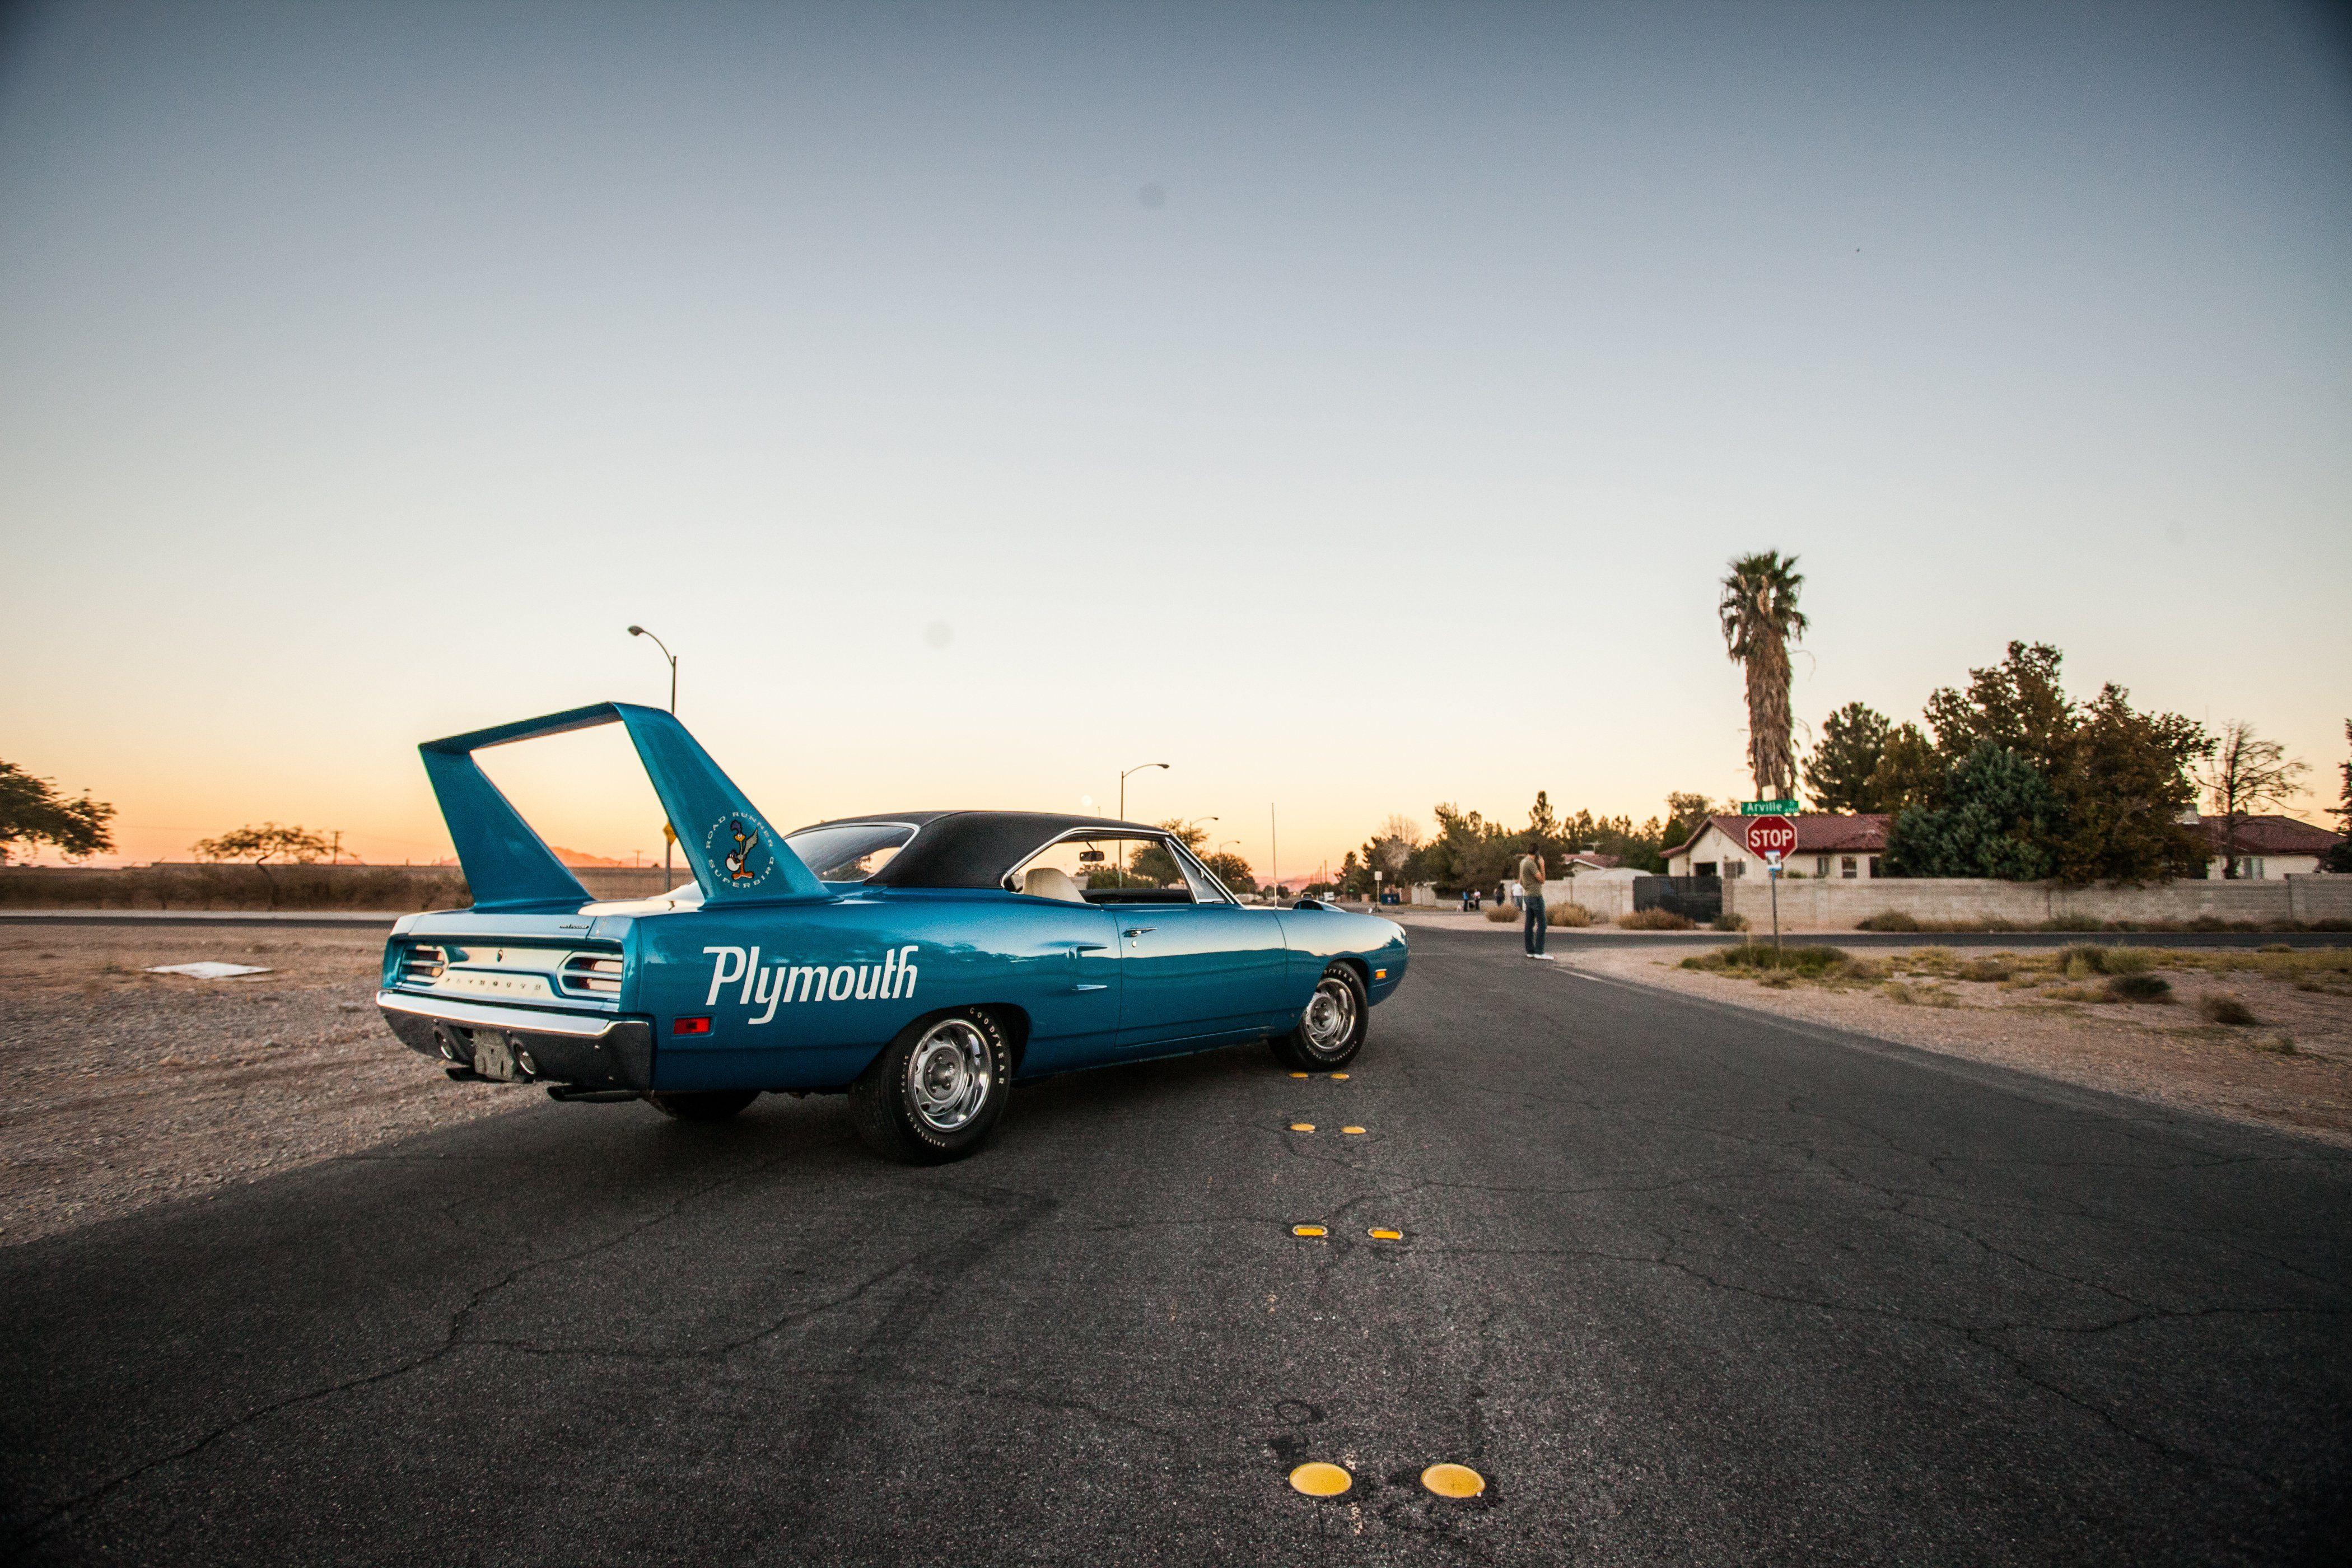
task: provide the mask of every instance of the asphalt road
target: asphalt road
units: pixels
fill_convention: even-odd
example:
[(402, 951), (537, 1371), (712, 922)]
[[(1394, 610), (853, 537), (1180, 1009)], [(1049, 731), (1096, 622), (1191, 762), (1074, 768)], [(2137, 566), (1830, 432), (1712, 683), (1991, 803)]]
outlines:
[[(910, 1172), (866, 1157), (831, 1102), (775, 1100), (716, 1130), (671, 1125), (646, 1108), (546, 1105), (0, 1254), (0, 1456), (9, 1555), (73, 1562), (560, 1563), (2341, 1563), (2352, 1531), (2352, 1156), (2275, 1136), (1528, 963), (1479, 934), (1421, 931), (1413, 973), (1348, 1079), (1289, 1078), (1259, 1048), (1079, 1076), (1023, 1089), (991, 1150), (958, 1167)], [(1318, 1502), (1285, 1484), (1303, 1459), (1346, 1465), (1354, 1489)], [(1441, 1460), (1486, 1476), (1483, 1498), (1440, 1501), (1415, 1479)]]

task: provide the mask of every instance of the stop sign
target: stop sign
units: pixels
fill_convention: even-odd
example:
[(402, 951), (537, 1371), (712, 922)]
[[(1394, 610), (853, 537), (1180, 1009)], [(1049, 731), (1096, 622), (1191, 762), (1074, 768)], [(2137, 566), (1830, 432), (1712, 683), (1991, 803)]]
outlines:
[(1747, 825), (1746, 837), (1748, 852), (1760, 858), (1794, 853), (1798, 836), (1793, 823), (1783, 816), (1770, 816), (1751, 818)]

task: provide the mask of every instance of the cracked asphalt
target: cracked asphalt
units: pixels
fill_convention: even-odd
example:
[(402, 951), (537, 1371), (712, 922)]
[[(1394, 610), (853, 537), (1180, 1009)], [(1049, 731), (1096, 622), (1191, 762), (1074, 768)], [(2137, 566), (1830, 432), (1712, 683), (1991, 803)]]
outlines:
[[(907, 1171), (866, 1156), (833, 1101), (771, 1098), (730, 1126), (682, 1127), (640, 1107), (534, 1106), (1, 1254), (3, 1548), (13, 1560), (159, 1563), (2340, 1563), (2352, 1541), (2352, 1157), (2325, 1147), (1531, 963), (1480, 935), (1418, 930), (1412, 975), (1346, 1080), (1291, 1079), (1258, 1047), (1024, 1086), (990, 1150), (960, 1166)], [(1318, 1502), (1284, 1484), (1304, 1459), (1345, 1465), (1355, 1488)], [(1483, 1498), (1444, 1502), (1415, 1480), (1439, 1460), (1483, 1472)]]

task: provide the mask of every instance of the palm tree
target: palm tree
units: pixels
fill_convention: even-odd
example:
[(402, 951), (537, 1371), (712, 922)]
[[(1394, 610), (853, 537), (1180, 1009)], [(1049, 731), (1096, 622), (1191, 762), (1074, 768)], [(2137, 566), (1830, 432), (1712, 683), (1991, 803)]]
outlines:
[(1797, 557), (1771, 551), (1734, 559), (1723, 582), (1718, 613), (1730, 659), (1744, 666), (1749, 728), (1749, 766), (1759, 799), (1786, 797), (1794, 794), (1795, 767), (1789, 642), (1801, 637), (1809, 623), (1796, 606), (1804, 578), (1795, 571)]

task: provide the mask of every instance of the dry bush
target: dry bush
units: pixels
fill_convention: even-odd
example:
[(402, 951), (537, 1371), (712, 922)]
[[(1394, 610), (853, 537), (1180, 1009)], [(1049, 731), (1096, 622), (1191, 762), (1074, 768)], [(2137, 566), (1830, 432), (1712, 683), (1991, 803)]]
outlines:
[(1622, 929), (1652, 931), (1687, 931), (1696, 929), (1695, 922), (1683, 915), (1661, 908), (1632, 911), (1618, 918), (1617, 923)]
[(1520, 912), (1507, 905), (1499, 903), (1486, 906), (1484, 910), (1484, 917), (1488, 922), (1500, 923), (1512, 921), (1520, 919)]
[(1595, 923), (1595, 917), (1591, 910), (1580, 904), (1572, 902), (1563, 902), (1547, 906), (1546, 919), (1548, 926), (1575, 928), (1588, 927)]
[(2143, 1003), (2168, 1003), (2172, 1001), (2172, 988), (2169, 982), (2155, 974), (2141, 972), (2115, 974), (2108, 979), (2105, 989), (2110, 996), (2120, 1002)]
[(2242, 997), (2227, 993), (2212, 993), (2203, 996), (2199, 1005), (2200, 1010), (2209, 1020), (2221, 1025), (2241, 1027), (2255, 1026), (2260, 1022)]

